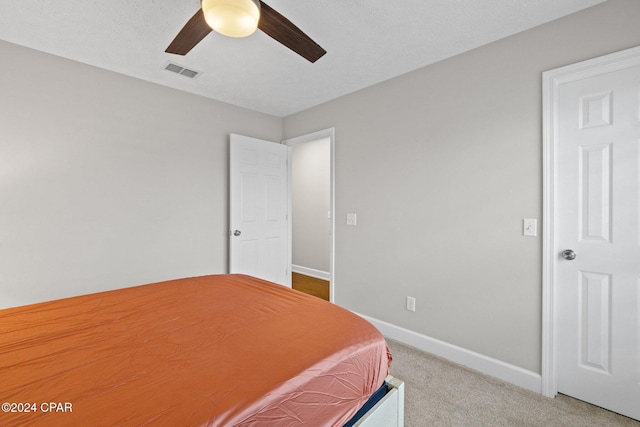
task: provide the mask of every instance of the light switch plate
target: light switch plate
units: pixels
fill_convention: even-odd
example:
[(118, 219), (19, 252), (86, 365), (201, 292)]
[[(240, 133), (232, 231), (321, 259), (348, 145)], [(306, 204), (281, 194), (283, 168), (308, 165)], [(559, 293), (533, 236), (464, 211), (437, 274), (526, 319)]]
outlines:
[(357, 218), (356, 213), (347, 213), (346, 216), (346, 224), (349, 225), (356, 226), (357, 224)]
[(531, 237), (537, 236), (537, 220), (535, 219), (523, 219), (523, 236), (533, 236)]

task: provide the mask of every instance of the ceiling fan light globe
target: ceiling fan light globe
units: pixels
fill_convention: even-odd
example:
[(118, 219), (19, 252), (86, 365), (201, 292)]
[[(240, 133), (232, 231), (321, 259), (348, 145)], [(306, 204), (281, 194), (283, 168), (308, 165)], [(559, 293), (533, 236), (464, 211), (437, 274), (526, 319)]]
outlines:
[(245, 37), (254, 33), (257, 28), (260, 17), (260, 2), (257, 0), (202, 0), (202, 8), (207, 24), (215, 31), (226, 36), (233, 37)]

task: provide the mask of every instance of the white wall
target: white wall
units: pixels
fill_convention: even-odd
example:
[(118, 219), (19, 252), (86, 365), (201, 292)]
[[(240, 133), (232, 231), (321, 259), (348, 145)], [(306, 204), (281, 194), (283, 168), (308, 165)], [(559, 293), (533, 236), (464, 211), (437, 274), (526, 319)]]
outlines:
[[(541, 218), (542, 200), (541, 72), (640, 44), (640, 0), (611, 0), (598, 6), (502, 40), (286, 118), (284, 122), (284, 136), (288, 138), (335, 126), (336, 138), (336, 231), (335, 302), (354, 311), (537, 373), (541, 370), (541, 238), (522, 237), (522, 218)], [(358, 213), (358, 227), (347, 227), (343, 220), (346, 212)], [(407, 294), (418, 299), (415, 314), (404, 309)]]
[(315, 141), (300, 143), (292, 145), (291, 161), (292, 165), (292, 248), (293, 252), (292, 259), (293, 265), (323, 272), (328, 274), (330, 270), (330, 222), (328, 215), (330, 208), (330, 186), (331, 182), (330, 143), (329, 137)]
[(0, 41), (0, 258), (0, 308), (72, 295), (175, 278), (227, 272), (228, 192), (228, 135), (232, 132), (272, 140), (281, 140), (282, 119), (181, 92)]

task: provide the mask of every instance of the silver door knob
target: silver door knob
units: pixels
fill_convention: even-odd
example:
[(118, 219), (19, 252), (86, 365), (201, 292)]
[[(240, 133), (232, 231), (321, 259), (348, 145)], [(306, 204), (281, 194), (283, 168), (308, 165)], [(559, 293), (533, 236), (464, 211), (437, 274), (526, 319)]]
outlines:
[(561, 254), (563, 258), (570, 261), (575, 259), (576, 258), (576, 254), (573, 250), (569, 249), (565, 250), (561, 253)]
[(233, 233), (234, 236), (239, 236), (241, 235), (241, 231), (239, 230), (235, 230)]

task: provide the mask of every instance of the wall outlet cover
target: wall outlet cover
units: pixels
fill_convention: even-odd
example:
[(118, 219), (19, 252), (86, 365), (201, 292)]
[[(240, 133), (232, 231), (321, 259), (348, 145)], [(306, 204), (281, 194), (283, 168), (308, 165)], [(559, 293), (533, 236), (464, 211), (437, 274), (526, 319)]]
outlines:
[(414, 312), (415, 312), (416, 300), (414, 297), (407, 296), (406, 306), (407, 310)]

